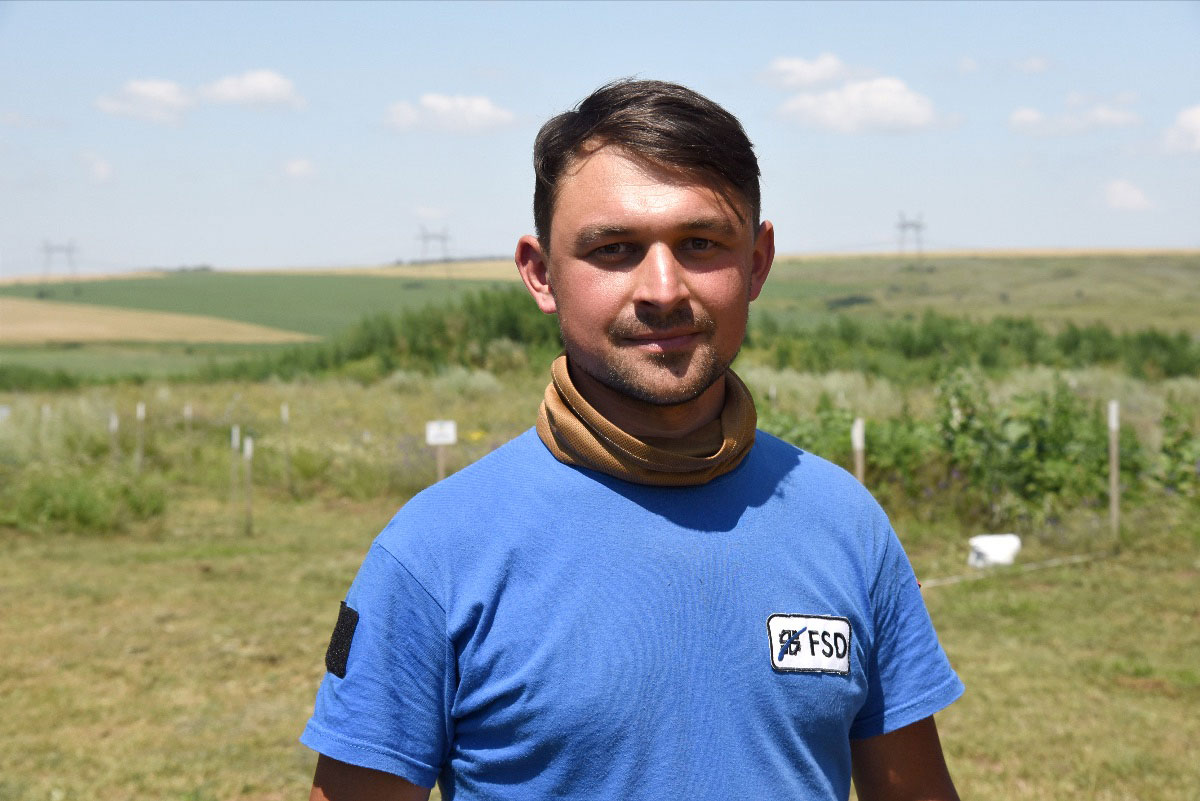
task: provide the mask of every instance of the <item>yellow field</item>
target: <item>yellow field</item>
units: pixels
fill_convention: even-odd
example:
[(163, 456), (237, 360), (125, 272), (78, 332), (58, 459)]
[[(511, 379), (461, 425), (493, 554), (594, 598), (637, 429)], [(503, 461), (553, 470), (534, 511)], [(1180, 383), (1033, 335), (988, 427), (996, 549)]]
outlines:
[(0, 344), (35, 344), (61, 342), (117, 342), (260, 343), (287, 343), (313, 340), (317, 337), (290, 331), (206, 316), (155, 312), (0, 296)]
[(346, 275), (366, 275), (412, 279), (506, 281), (516, 281), (520, 278), (514, 262), (508, 259), (431, 262), (417, 264), (368, 266), (341, 268), (302, 268), (262, 271), (238, 271), (266, 274), (293, 274), (306, 275), (323, 274)]

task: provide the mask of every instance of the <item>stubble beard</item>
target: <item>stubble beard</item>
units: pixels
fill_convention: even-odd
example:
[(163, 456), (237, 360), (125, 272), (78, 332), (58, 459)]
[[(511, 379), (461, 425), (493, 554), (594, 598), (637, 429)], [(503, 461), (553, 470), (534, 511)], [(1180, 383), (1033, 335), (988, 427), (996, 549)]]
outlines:
[[(723, 376), (734, 359), (722, 360), (711, 343), (717, 326), (712, 318), (703, 311), (696, 313), (689, 307), (683, 307), (663, 315), (647, 310), (638, 310), (632, 319), (623, 318), (613, 322), (606, 332), (614, 356), (598, 365), (590, 363), (573, 345), (566, 336), (562, 337), (568, 358), (573, 366), (584, 371), (608, 388), (633, 399), (654, 406), (674, 406), (689, 402), (700, 396)], [(667, 331), (682, 326), (698, 329), (702, 340), (689, 350), (646, 353), (629, 344), (630, 337), (648, 331)]]

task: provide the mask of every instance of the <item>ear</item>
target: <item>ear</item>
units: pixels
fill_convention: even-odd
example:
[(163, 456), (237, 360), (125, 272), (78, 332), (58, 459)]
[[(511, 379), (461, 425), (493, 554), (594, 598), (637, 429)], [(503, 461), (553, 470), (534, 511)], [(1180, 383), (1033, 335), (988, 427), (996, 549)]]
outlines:
[(774, 232), (772, 222), (763, 220), (760, 225), (755, 239), (752, 260), (750, 280), (750, 301), (755, 300), (760, 293), (772, 266), (775, 254)]
[(527, 290), (533, 298), (542, 312), (549, 314), (556, 313), (557, 308), (550, 280), (550, 273), (548, 260), (538, 239), (530, 234), (520, 238), (517, 244), (514, 260)]

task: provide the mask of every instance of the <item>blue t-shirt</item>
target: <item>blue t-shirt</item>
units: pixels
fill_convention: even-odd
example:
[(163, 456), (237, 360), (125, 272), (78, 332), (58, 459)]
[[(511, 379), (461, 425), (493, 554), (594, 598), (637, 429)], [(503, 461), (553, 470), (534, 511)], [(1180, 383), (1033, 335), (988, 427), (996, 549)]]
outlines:
[(345, 600), (359, 615), (341, 677), (327, 672), (302, 742), (331, 758), (396, 774), (427, 788), (439, 780), (445, 799), (622, 799), (682, 797), (848, 798), (851, 739), (883, 734), (927, 717), (956, 699), (963, 690), (936, 638), (910, 565), (884, 513), (846, 471), (762, 432), (740, 467), (699, 487), (663, 488), (638, 485), (556, 461), (532, 430), (410, 500), (374, 542)]

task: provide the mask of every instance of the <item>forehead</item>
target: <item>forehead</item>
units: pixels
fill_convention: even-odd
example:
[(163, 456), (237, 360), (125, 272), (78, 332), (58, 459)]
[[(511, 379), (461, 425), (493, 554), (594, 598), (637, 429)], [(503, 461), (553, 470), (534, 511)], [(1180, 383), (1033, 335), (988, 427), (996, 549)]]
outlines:
[(572, 160), (558, 182), (551, 227), (553, 232), (585, 226), (605, 224), (633, 228), (668, 226), (698, 219), (718, 219), (735, 228), (743, 227), (748, 217), (746, 209), (733, 207), (727, 192), (723, 192), (707, 177), (665, 167), (635, 156), (615, 146), (603, 146), (589, 150)]

